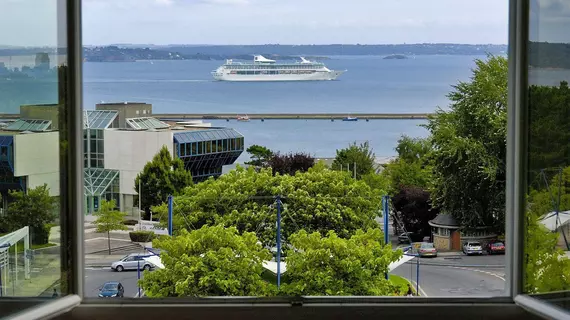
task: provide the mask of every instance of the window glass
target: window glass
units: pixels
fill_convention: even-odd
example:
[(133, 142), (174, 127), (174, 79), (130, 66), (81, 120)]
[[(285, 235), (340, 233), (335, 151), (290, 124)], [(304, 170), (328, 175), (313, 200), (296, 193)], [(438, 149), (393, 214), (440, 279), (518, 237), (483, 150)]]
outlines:
[[(0, 13), (0, 111), (2, 118), (0, 128), (0, 236), (0, 317), (7, 316), (12, 309), (4, 305), (31, 298), (30, 304), (64, 296), (68, 293), (67, 278), (61, 277), (73, 275), (67, 263), (62, 264), (61, 248), (68, 245), (59, 228), (65, 225), (62, 204), (69, 203), (66, 190), (60, 187), (66, 176), (60, 173), (60, 167), (67, 164), (64, 152), (69, 151), (62, 146), (69, 146), (68, 131), (58, 130), (69, 127), (64, 116), (71, 111), (66, 94), (69, 83), (63, 82), (70, 77), (66, 53), (68, 49), (63, 35), (66, 27), (65, 1), (43, 1), (24, 0), (2, 2)], [(9, 127), (8, 122), (16, 120), (25, 125)]]
[(570, 290), (570, 235), (568, 227), (570, 220), (570, 126), (570, 89), (568, 85), (570, 78), (570, 34), (562, 31), (570, 27), (570, 2), (531, 1), (528, 50), (528, 113), (529, 117), (527, 185), (528, 195), (527, 209), (524, 215), (525, 227), (525, 249), (524, 291), (563, 307), (570, 309), (568, 294)]

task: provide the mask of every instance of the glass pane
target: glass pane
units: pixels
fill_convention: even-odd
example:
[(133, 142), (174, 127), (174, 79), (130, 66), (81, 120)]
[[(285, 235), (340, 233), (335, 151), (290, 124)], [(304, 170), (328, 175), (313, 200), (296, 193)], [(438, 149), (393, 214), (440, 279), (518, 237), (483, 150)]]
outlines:
[(529, 111), (528, 162), (528, 202), (526, 216), (525, 272), (524, 291), (570, 310), (570, 126), (570, 90), (568, 84), (570, 80), (570, 34), (562, 31), (570, 27), (570, 5), (565, 2), (556, 3), (544, 0), (531, 1), (528, 52), (529, 73), (528, 104)]
[[(22, 0), (2, 2), (0, 12), (0, 112), (2, 116), (0, 131), (0, 240), (0, 303), (16, 302), (15, 297), (33, 298), (38, 303), (66, 295), (68, 291), (67, 284), (62, 275), (72, 275), (68, 265), (62, 265), (61, 248), (67, 246), (60, 232), (60, 226), (65, 215), (61, 203), (68, 203), (67, 194), (60, 186), (63, 176), (60, 172), (60, 165), (65, 157), (60, 147), (68, 144), (66, 132), (57, 130), (68, 127), (62, 114), (68, 114), (71, 110), (64, 95), (69, 85), (63, 81), (70, 78), (67, 63), (67, 51), (65, 33), (66, 25), (65, 0), (45, 1)], [(0, 317), (7, 316), (8, 308), (0, 307)]]

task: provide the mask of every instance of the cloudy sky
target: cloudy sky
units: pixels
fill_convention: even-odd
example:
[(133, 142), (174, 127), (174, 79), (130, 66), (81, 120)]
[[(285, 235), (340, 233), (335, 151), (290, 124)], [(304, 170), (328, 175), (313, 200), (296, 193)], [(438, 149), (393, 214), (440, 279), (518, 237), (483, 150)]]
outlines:
[[(507, 42), (507, 0), (83, 0), (83, 43), (89, 45), (98, 45), (116, 43), (163, 44), (262, 44), (266, 43), (299, 44), (352, 43), (371, 44), (441, 42), (464, 43), (498, 43), (503, 44)], [(0, 45), (53, 45), (56, 41), (56, 19), (55, 0), (3, 0), (0, 16)]]

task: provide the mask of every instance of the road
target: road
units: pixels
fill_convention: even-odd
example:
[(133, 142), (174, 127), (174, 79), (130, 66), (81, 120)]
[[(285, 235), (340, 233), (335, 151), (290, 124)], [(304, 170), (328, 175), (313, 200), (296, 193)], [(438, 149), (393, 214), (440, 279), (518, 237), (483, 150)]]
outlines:
[[(113, 271), (109, 268), (85, 268), (85, 296), (91, 298), (97, 298), (98, 296), (99, 289), (106, 281), (119, 281), (125, 287), (124, 298), (132, 298), (137, 296), (138, 287), (137, 286), (137, 271), (129, 271), (117, 272)], [(141, 277), (144, 275), (141, 271)]]
[[(420, 292), (423, 296), (438, 297), (495, 296), (504, 294), (505, 284), (504, 267), (495, 267), (504, 264), (504, 255), (490, 256), (458, 256), (446, 258), (442, 257), (434, 258), (424, 258), (420, 260), (420, 274), (419, 278)], [(98, 288), (108, 281), (120, 281), (125, 288), (125, 297), (131, 298), (137, 296), (137, 271), (114, 272), (109, 268), (85, 268), (85, 293), (87, 297), (94, 298), (98, 297)], [(399, 275), (415, 282), (417, 280), (415, 259), (411, 263), (402, 265), (391, 273)]]
[[(433, 259), (420, 259), (419, 276), (420, 294), (432, 297), (454, 297), (477, 296), (494, 296), (503, 295), (505, 290), (504, 267), (488, 267), (488, 265), (495, 265), (499, 261), (504, 261), (504, 256), (483, 256), (479, 257), (465, 257), (458, 261), (447, 261), (441, 258)], [(392, 273), (406, 278), (413, 281), (417, 281), (415, 259), (412, 263), (403, 265), (395, 269)]]

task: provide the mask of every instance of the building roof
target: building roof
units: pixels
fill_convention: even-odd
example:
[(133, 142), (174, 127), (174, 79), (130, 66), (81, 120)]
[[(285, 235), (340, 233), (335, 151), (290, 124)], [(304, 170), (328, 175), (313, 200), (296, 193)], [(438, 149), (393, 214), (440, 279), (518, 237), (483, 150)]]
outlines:
[(454, 217), (449, 214), (438, 214), (434, 219), (429, 221), (430, 226), (441, 227), (455, 228), (459, 228), (459, 222), (458, 224)]
[(10, 124), (4, 128), (4, 130), (11, 131), (44, 131), (48, 130), (52, 123), (50, 120), (32, 119), (18, 119)]
[(174, 133), (174, 139), (176, 143), (187, 143), (207, 141), (238, 138), (243, 138), (243, 136), (237, 131), (231, 128), (216, 128), (218, 129), (195, 130), (191, 131), (177, 132)]
[(118, 170), (105, 169), (99, 168), (84, 168), (84, 189), (85, 195), (92, 196), (99, 196), (105, 193), (107, 189), (111, 184), (115, 178), (117, 178), (119, 174)]
[(108, 128), (118, 115), (118, 111), (112, 110), (85, 110), (84, 112), (83, 119), (84, 123), (83, 124), (84, 129), (104, 129)]
[(166, 129), (170, 127), (170, 125), (155, 118), (151, 117), (141, 117), (137, 118), (127, 118), (126, 121), (129, 126), (133, 129), (137, 130), (156, 129)]

